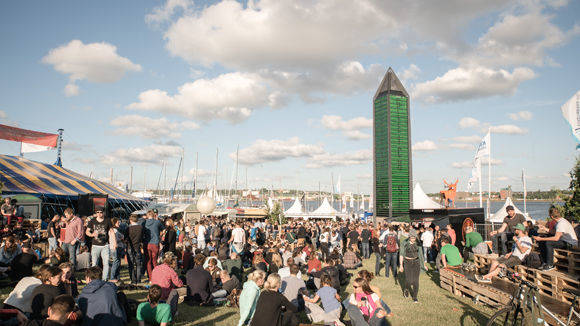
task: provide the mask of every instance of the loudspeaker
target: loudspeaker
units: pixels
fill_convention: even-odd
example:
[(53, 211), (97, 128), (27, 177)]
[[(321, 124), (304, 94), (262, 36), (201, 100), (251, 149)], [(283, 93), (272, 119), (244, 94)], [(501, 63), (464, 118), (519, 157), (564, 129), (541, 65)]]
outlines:
[(96, 208), (100, 208), (105, 212), (105, 216), (108, 217), (110, 212), (109, 211), (109, 205), (107, 205), (108, 195), (106, 194), (79, 194), (78, 198), (77, 215), (80, 216), (89, 216), (94, 214)]

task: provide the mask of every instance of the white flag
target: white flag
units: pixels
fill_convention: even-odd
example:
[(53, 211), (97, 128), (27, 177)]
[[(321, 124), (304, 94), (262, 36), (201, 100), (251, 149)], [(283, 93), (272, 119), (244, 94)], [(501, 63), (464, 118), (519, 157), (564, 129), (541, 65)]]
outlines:
[(481, 179), (481, 160), (477, 158), (476, 158), (473, 163), (471, 175), (470, 179), (468, 181), (468, 190), (472, 188), (470, 187), (479, 180)]
[(46, 151), (53, 149), (54, 149), (54, 147), (39, 145), (21, 142), (21, 153), (37, 152)]
[(478, 147), (475, 155), (475, 159), (477, 159), (481, 158), (485, 156), (489, 156), (490, 154), (489, 144), (490, 142), (490, 132), (488, 132), (483, 138)]
[(361, 195), (361, 199), (359, 207), (359, 210), (364, 210), (364, 203), (365, 197)]
[(573, 95), (571, 99), (566, 102), (561, 108), (562, 113), (564, 117), (568, 122), (571, 126), (574, 135), (579, 142), (580, 140), (580, 90), (574, 95)]

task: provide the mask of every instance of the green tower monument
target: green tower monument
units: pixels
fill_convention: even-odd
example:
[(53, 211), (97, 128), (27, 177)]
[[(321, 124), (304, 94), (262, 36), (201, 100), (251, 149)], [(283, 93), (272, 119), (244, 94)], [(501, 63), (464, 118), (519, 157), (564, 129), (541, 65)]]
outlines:
[(390, 66), (373, 98), (373, 116), (374, 120), (373, 135), (373, 172), (374, 218), (380, 217), (387, 218), (405, 217), (409, 215), (409, 210), (412, 206), (412, 161), (409, 95)]

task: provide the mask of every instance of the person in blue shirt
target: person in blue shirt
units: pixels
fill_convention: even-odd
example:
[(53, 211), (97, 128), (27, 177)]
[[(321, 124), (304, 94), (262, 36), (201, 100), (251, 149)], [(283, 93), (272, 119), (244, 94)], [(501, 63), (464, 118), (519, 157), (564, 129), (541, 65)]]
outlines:
[[(332, 285), (331, 277), (325, 274), (321, 278), (321, 283), (322, 287), (317, 291), (315, 297), (311, 298), (304, 296), (306, 311), (313, 323), (319, 323), (321, 322), (327, 324), (344, 325), (340, 320), (340, 316), (342, 311), (342, 307), (340, 301), (340, 297), (336, 290)], [(317, 305), (318, 300), (321, 300), (322, 304), (322, 308)]]

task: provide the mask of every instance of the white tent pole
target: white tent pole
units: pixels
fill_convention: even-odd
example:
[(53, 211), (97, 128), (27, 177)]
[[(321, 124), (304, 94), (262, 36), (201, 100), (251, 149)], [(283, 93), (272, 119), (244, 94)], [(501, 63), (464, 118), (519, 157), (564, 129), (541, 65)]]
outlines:
[[(488, 199), (490, 203), (491, 201), (491, 159), (492, 161), (491, 152), (491, 127), (490, 127), (488, 132), (490, 136), (489, 139), (488, 147), (489, 151), (488, 170)], [(489, 207), (488, 208), (488, 219), (490, 215)], [(491, 204), (487, 205), (490, 206), (490, 205)]]

